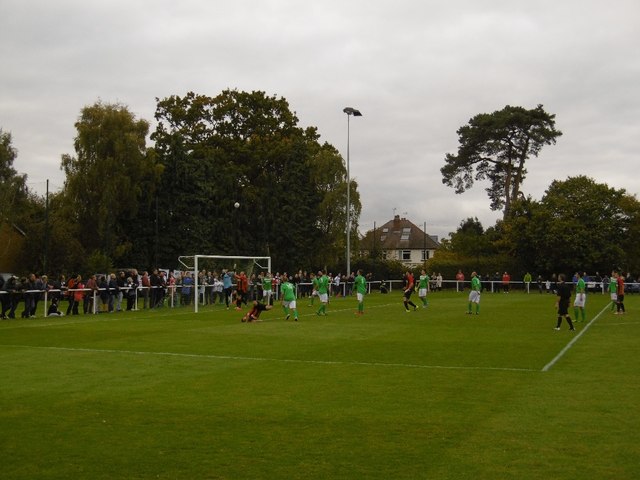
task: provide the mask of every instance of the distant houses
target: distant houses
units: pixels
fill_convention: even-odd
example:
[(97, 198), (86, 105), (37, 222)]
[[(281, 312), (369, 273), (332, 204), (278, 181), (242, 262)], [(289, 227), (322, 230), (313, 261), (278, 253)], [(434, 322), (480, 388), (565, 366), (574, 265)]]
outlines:
[(372, 230), (368, 231), (360, 241), (360, 255), (367, 255), (374, 251), (380, 252), (381, 258), (389, 260), (397, 260), (409, 267), (416, 267), (433, 257), (435, 253), (440, 247), (437, 237), (428, 235), (424, 230), (405, 218), (395, 215), (394, 219)]

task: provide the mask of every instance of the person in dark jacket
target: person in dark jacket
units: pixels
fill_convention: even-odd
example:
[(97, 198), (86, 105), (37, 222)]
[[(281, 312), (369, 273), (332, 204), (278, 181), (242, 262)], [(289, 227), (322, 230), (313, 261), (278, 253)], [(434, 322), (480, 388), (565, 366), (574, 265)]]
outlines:
[(0, 274), (0, 319), (6, 319), (6, 312), (9, 308), (9, 295), (5, 288), (5, 281), (4, 277)]
[(563, 316), (569, 325), (569, 331), (576, 331), (568, 312), (570, 297), (571, 299), (572, 288), (570, 284), (565, 283), (565, 274), (559, 274), (558, 277), (557, 290), (556, 288), (558, 299), (556, 304), (557, 308), (557, 324), (554, 330), (560, 330)]

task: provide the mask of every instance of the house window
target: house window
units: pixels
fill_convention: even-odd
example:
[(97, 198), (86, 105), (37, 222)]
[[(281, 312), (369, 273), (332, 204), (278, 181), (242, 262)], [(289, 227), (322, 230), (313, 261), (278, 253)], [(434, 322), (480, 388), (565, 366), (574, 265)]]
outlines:
[(383, 228), (383, 233), (388, 233), (389, 229), (387, 228)]
[(410, 261), (411, 259), (411, 250), (402, 250), (401, 253), (401, 260), (404, 261)]
[(384, 242), (386, 239), (386, 235), (382, 235), (380, 238), (380, 242)]
[(400, 240), (409, 240), (411, 229), (410, 227), (404, 227), (402, 230), (402, 232)]
[(429, 259), (429, 251), (427, 250), (422, 250), (422, 261), (425, 261)]

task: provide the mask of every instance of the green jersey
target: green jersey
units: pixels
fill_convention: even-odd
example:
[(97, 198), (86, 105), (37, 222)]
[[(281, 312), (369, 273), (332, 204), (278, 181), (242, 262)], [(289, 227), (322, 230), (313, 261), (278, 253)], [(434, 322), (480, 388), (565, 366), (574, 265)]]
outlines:
[(293, 285), (288, 281), (285, 282), (281, 284), (281, 291), (282, 297), (284, 301), (292, 301), (296, 300), (295, 289)]
[(421, 275), (419, 278), (419, 283), (418, 288), (421, 289), (427, 289), (430, 278), (429, 276), (425, 274), (426, 275)]
[(610, 278), (609, 288), (609, 292), (612, 293), (617, 293), (617, 282), (615, 278), (613, 277)]
[(481, 289), (481, 283), (479, 277), (476, 276), (472, 278), (471, 283), (471, 290), (478, 291), (482, 290)]
[(325, 275), (324, 275), (318, 279), (318, 293), (321, 294), (327, 294), (328, 292), (329, 278)]
[(579, 278), (577, 282), (576, 289), (576, 293), (585, 293), (586, 289), (586, 285), (584, 280), (583, 278)]
[(314, 291), (318, 291), (319, 285), (319, 281), (318, 277), (314, 277), (312, 281), (312, 287)]
[(264, 291), (271, 291), (272, 289), (272, 278), (270, 277), (264, 277), (262, 281), (262, 286)]
[(354, 285), (357, 293), (364, 294), (366, 294), (366, 282), (365, 278), (361, 275), (357, 275), (354, 280)]

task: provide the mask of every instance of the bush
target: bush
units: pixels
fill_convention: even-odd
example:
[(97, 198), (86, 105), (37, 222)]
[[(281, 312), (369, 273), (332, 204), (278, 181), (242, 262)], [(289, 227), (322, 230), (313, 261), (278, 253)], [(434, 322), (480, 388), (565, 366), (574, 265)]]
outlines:
[(427, 262), (427, 273), (434, 272), (441, 273), (444, 279), (454, 279), (458, 271), (462, 270), (466, 279), (470, 277), (471, 272), (476, 271), (479, 275), (483, 276), (487, 274), (491, 275), (496, 272), (509, 272), (513, 280), (518, 279), (524, 276), (525, 272), (523, 267), (517, 259), (511, 256), (503, 255), (484, 256), (479, 258), (461, 257), (454, 254), (438, 252), (434, 257)]
[(395, 280), (402, 279), (404, 272), (408, 269), (402, 263), (396, 260), (384, 260), (367, 257), (362, 257), (355, 260), (352, 265), (352, 269), (355, 273), (360, 268), (365, 275), (371, 272), (373, 280)]

